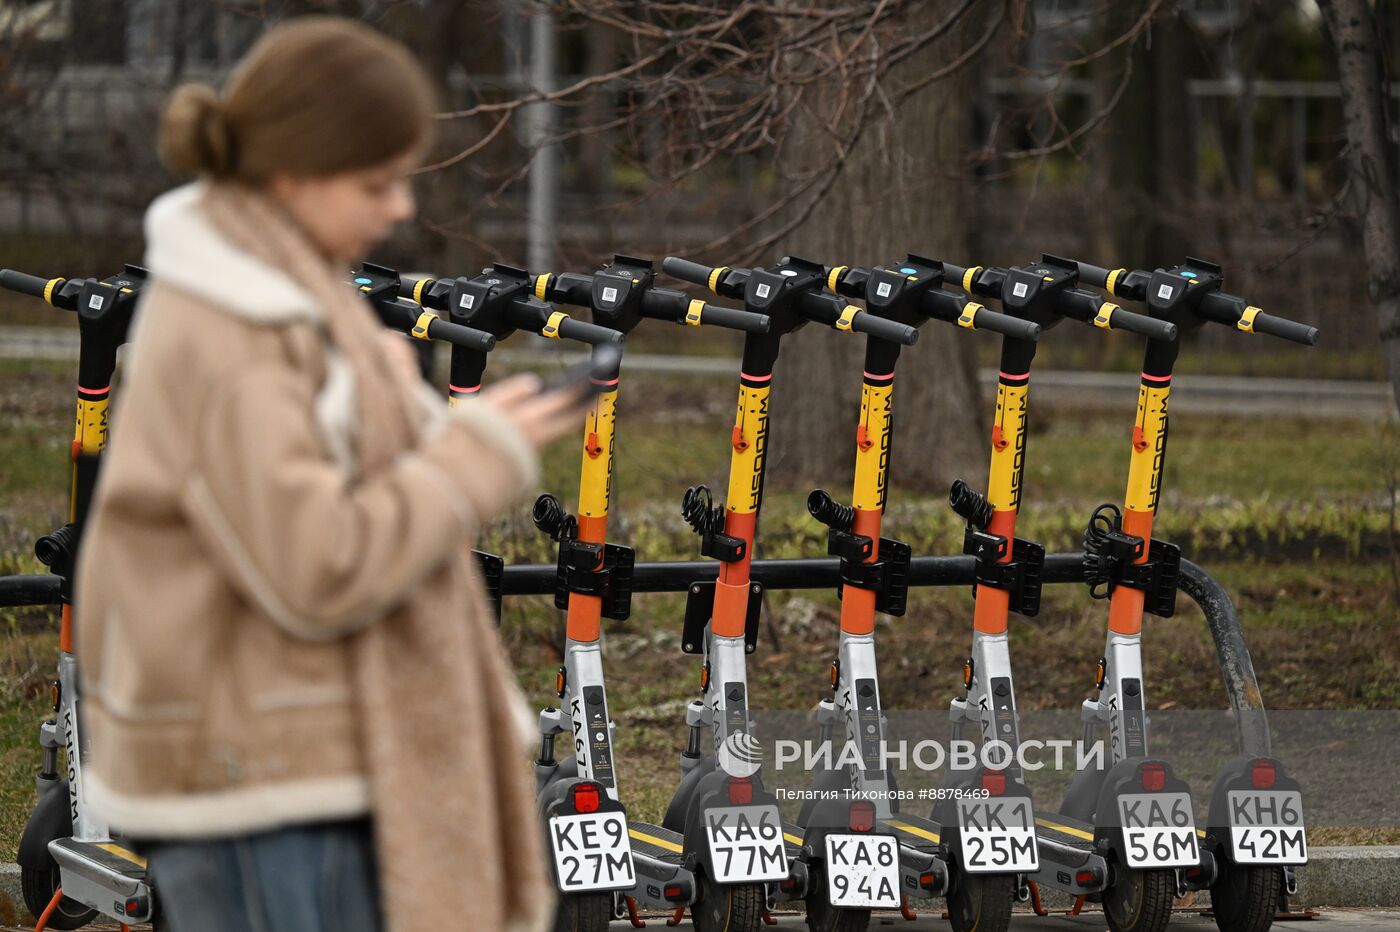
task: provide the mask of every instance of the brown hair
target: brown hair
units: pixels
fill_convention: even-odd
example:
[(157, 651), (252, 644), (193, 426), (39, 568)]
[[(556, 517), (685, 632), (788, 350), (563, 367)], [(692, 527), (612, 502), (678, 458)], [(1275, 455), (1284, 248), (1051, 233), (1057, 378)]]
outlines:
[(426, 143), (431, 139), (436, 95), (426, 74), (403, 46), (357, 21), (310, 15), (275, 27), (262, 36), (232, 73), (222, 96), (206, 85), (188, 83), (176, 89), (166, 107), (159, 134), (160, 158), (175, 172), (258, 183), (279, 171), (300, 176), (325, 176), (381, 164)]

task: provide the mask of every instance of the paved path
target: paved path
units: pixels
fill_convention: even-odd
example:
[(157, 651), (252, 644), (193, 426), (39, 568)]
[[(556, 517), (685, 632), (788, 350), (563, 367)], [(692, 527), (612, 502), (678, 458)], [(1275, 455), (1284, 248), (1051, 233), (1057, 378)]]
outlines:
[[(1352, 420), (1395, 419), (1397, 412), (1390, 386), (1385, 383), (1322, 379), (1292, 379), (1197, 375), (1180, 379), (1172, 394), (1172, 411), (1203, 414), (1284, 415), (1315, 419), (1345, 419)], [(1131, 410), (1135, 402), (1138, 378), (1135, 374), (1047, 370), (1034, 375), (1037, 399), (1051, 405), (1071, 406), (1081, 410)], [(77, 333), (73, 328), (0, 326), (0, 358), (77, 360)], [(623, 368), (635, 372), (659, 372), (676, 375), (733, 376), (739, 360), (722, 357), (667, 355), (638, 353), (627, 355)], [(492, 357), (507, 367), (565, 365), (584, 358), (580, 352), (502, 347)], [(979, 370), (980, 380), (989, 388), (996, 383), (996, 369)]]

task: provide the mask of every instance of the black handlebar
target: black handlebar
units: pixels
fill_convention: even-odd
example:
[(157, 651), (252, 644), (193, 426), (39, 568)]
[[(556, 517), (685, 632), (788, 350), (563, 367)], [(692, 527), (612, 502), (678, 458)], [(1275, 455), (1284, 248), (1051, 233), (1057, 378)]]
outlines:
[(672, 277), (698, 285), (708, 287), (710, 278), (715, 268), (678, 257), (668, 256), (662, 260), (662, 270)]
[(558, 337), (594, 345), (623, 342), (625, 336), (620, 332), (569, 317), (565, 317), (558, 323)]
[(1210, 320), (1232, 326), (1241, 331), (1262, 333), (1305, 345), (1315, 345), (1318, 334), (1317, 328), (1288, 319), (1264, 313), (1256, 307), (1249, 306), (1246, 299), (1216, 291), (1209, 293), (1201, 299), (1200, 310), (1202, 316)]
[(749, 333), (767, 333), (771, 324), (771, 319), (768, 315), (704, 303), (700, 309), (700, 323), (704, 325), (712, 325)]
[(1100, 316), (1107, 312), (1109, 321), (1104, 325), (1111, 329), (1122, 330), (1152, 339), (1167, 342), (1174, 341), (1178, 335), (1178, 329), (1175, 324), (1138, 313), (1127, 311), (1116, 305), (1105, 302), (1100, 312)]
[(0, 287), (20, 293), (36, 297), (43, 298), (51, 280), (8, 269), (0, 269)]
[(924, 310), (930, 316), (975, 329), (987, 330), (1009, 337), (1033, 342), (1038, 340), (1042, 330), (1041, 325), (990, 309), (970, 299), (966, 294), (937, 288), (929, 290), (924, 299)]
[(810, 320), (828, 325), (834, 328), (867, 334), (887, 341), (904, 345), (912, 345), (917, 342), (919, 334), (917, 328), (876, 316), (848, 303), (841, 297), (830, 293), (811, 292), (802, 296), (799, 306), (802, 314)]

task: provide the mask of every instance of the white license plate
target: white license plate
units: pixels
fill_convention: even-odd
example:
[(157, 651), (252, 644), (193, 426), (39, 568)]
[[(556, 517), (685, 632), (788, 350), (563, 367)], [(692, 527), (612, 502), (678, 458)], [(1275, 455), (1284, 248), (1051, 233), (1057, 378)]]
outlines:
[(1035, 837), (1033, 808), (1029, 797), (1011, 797), (1003, 799), (958, 799), (957, 806), (963, 869), (970, 873), (1018, 873), (1039, 871), (1038, 852)]
[(704, 812), (706, 832), (715, 879), (719, 883), (778, 881), (787, 877), (788, 869), (779, 813), (775, 805), (759, 805), (708, 809)]
[(828, 901), (833, 907), (896, 908), (900, 907), (898, 843), (894, 837), (883, 835), (829, 834), (825, 836)]
[(1118, 798), (1127, 864), (1132, 868), (1190, 867), (1199, 864), (1199, 852), (1191, 801), (1188, 793), (1164, 793), (1126, 794)]
[(1300, 792), (1294, 791), (1270, 791), (1246, 790), (1228, 792), (1228, 809), (1232, 849), (1236, 863), (1253, 865), (1272, 864), (1303, 864), (1308, 862)]
[(619, 812), (556, 816), (549, 820), (549, 834), (560, 892), (573, 892), (632, 888), (636, 883), (625, 815)]

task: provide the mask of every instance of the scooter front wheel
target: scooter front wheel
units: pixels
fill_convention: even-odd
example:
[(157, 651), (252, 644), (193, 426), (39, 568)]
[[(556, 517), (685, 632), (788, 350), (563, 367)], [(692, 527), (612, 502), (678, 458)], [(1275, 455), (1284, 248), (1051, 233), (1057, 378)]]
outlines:
[(583, 893), (560, 896), (557, 904), (555, 922), (553, 928), (554, 932), (601, 932), (609, 927), (613, 917), (613, 893)]
[(1162, 932), (1169, 923), (1175, 891), (1175, 877), (1171, 870), (1124, 870), (1118, 871), (1114, 884), (1103, 892), (1103, 907), (1107, 923), (1111, 932)]
[(759, 932), (766, 905), (766, 893), (763, 884), (742, 884), (720, 885), (707, 880), (702, 883), (699, 897), (691, 908), (695, 929), (699, 932)]
[(1009, 927), (1016, 888), (1015, 875), (978, 875), (955, 871), (946, 898), (949, 920), (954, 932), (1005, 932)]
[(824, 870), (815, 863), (809, 863), (809, 890), (805, 897), (806, 921), (810, 932), (867, 932), (871, 914), (869, 909), (844, 909), (833, 907), (828, 900), (827, 883)]
[(1212, 912), (1217, 926), (1223, 932), (1265, 932), (1272, 926), (1283, 884), (1282, 870), (1278, 867), (1229, 864), (1222, 859), (1217, 859), (1220, 874), (1210, 888)]
[[(59, 867), (55, 864), (49, 869), (36, 869), (21, 867), (21, 890), (26, 906), (36, 921), (48, 906), (61, 883)], [(84, 927), (97, 917), (97, 911), (64, 896), (49, 919), (45, 928), (55, 930), (75, 930)]]

